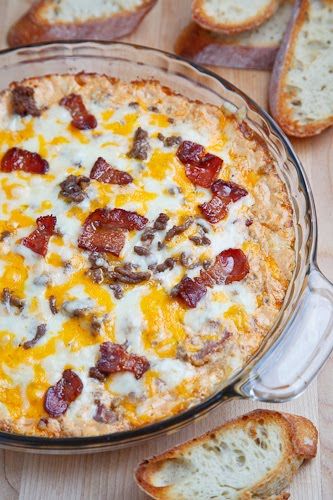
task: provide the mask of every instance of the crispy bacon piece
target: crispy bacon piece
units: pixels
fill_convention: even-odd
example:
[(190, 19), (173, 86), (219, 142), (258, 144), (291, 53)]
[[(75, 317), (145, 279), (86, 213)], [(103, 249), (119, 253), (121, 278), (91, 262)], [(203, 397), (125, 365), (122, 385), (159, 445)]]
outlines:
[(203, 146), (189, 141), (185, 141), (180, 144), (176, 154), (177, 158), (185, 165), (185, 170), (186, 176), (190, 179), (193, 184), (206, 188), (209, 188), (217, 177), (223, 162), (221, 158), (206, 152)]
[(135, 212), (128, 211), (121, 209), (97, 209), (87, 217), (84, 223), (82, 232), (77, 243), (79, 247), (87, 250), (101, 252), (109, 252), (118, 257), (125, 243), (125, 230), (129, 231), (136, 229), (142, 229), (149, 220)]
[(11, 172), (17, 170), (25, 171), (26, 172), (36, 174), (45, 174), (49, 170), (49, 166), (48, 162), (44, 159), (37, 153), (33, 153), (29, 151), (15, 147), (9, 149), (2, 158), (0, 170), (3, 172)]
[(59, 104), (63, 106), (70, 111), (72, 118), (71, 124), (76, 128), (80, 130), (93, 129), (97, 127), (97, 121), (93, 114), (89, 114), (84, 104), (81, 96), (76, 94), (71, 94), (62, 98)]
[(118, 257), (125, 243), (125, 234), (123, 230), (107, 226), (103, 226), (103, 224), (98, 221), (85, 222), (82, 233), (79, 238), (78, 243), (78, 247), (91, 251), (104, 252), (108, 252)]
[(197, 280), (195, 278), (194, 280), (188, 277), (184, 277), (181, 281), (177, 287), (177, 295), (187, 306), (191, 308), (195, 308), (200, 300), (202, 299), (207, 292), (206, 287)]
[(237, 201), (248, 194), (247, 190), (235, 183), (221, 180), (217, 180), (212, 184), (211, 189), (213, 193), (213, 197), (210, 201), (199, 206), (200, 209), (206, 219), (213, 224), (218, 222), (227, 216), (229, 204)]
[(246, 256), (241, 249), (229, 249), (223, 251), (217, 256), (213, 265), (206, 270), (200, 270), (200, 276), (193, 279), (188, 277), (184, 277), (174, 290), (173, 295), (179, 297), (189, 308), (195, 308), (199, 302), (207, 292), (207, 287), (212, 287), (217, 284), (229, 284), (235, 281), (240, 281), (249, 273), (249, 264)]
[(225, 218), (228, 212), (227, 205), (219, 197), (214, 195), (210, 201), (199, 205), (199, 208), (206, 219), (212, 224), (214, 224)]
[(241, 198), (247, 195), (248, 191), (241, 186), (236, 183), (230, 181), (226, 181), (219, 179), (212, 184), (211, 189), (213, 193), (221, 199), (229, 203), (238, 201)]
[(150, 367), (149, 361), (144, 357), (128, 353), (123, 345), (115, 344), (109, 342), (105, 342), (100, 345), (100, 357), (95, 367), (103, 374), (109, 374), (118, 372), (129, 371), (133, 373), (136, 379), (140, 379), (143, 375)]
[(148, 223), (148, 219), (142, 216), (135, 212), (129, 211), (122, 209), (116, 208), (114, 209), (97, 209), (94, 213), (89, 216), (94, 215), (95, 220), (97, 218), (102, 220), (106, 224), (110, 224), (114, 227), (127, 230), (129, 231), (134, 230), (141, 230)]
[(131, 175), (125, 172), (118, 170), (114, 168), (103, 158), (99, 157), (96, 161), (90, 173), (90, 178), (104, 183), (121, 185), (125, 185), (134, 181)]
[(23, 238), (22, 243), (23, 245), (32, 250), (32, 251), (45, 257), (48, 247), (48, 243), (51, 237), (54, 233), (55, 228), (56, 224), (56, 217), (52, 215), (40, 216), (36, 221), (37, 227), (28, 237)]
[(83, 389), (83, 384), (80, 378), (76, 373), (69, 369), (68, 369), (63, 372), (62, 378), (54, 385), (50, 387), (45, 394), (44, 403), (44, 407), (47, 413), (52, 417), (58, 417), (66, 412), (70, 403), (72, 403), (81, 393)]
[(223, 251), (216, 257), (215, 262), (207, 271), (201, 270), (199, 280), (203, 285), (211, 287), (217, 284), (229, 284), (235, 281), (241, 281), (249, 273), (249, 264), (246, 256), (241, 249), (228, 249)]

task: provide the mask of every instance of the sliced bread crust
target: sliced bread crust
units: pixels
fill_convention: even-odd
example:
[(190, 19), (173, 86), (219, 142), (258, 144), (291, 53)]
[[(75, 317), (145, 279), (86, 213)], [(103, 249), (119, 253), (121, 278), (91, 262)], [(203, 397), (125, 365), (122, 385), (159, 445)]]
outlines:
[(192, 16), (195, 21), (203, 27), (213, 31), (223, 32), (229, 34), (237, 33), (255, 28), (271, 17), (275, 12), (279, 6), (280, 0), (257, 0), (250, 2), (246, 0), (227, 0), (222, 2), (218, 0), (194, 0), (192, 4)]
[(270, 111), (286, 134), (298, 137), (314, 136), (333, 124), (333, 93), (332, 89), (333, 75), (333, 0), (297, 0), (287, 29), (275, 61), (270, 83), (269, 96)]
[[(290, 495), (282, 491), (289, 485), (293, 477), (304, 460), (312, 458), (316, 455), (318, 434), (313, 424), (304, 417), (267, 410), (255, 410), (197, 438), (184, 443), (160, 455), (151, 458), (141, 463), (135, 473), (136, 480), (140, 488), (153, 498), (167, 500), (185, 500), (193, 498), (201, 499), (214, 497), (228, 500), (235, 499), (249, 500), (253, 498), (262, 499), (273, 498), (282, 500)], [(210, 474), (210, 469), (216, 467), (215, 476)], [(218, 465), (223, 461), (223, 454), (227, 457), (223, 466)], [(230, 441), (234, 447), (230, 455)], [(254, 459), (249, 464), (249, 457)]]
[(80, 40), (84, 39), (105, 40), (113, 40), (127, 35), (133, 31), (153, 6), (157, 0), (142, 0), (140, 4), (130, 10), (124, 4), (124, 9), (117, 12), (110, 12), (109, 16), (94, 17), (80, 21), (76, 20), (73, 22), (63, 22), (59, 21), (51, 22), (45, 17), (45, 11), (51, 0), (40, 0), (31, 7), (10, 29), (7, 36), (8, 46), (13, 47), (39, 42), (62, 40)]
[(260, 26), (250, 31), (233, 35), (229, 35), (219, 34), (215, 32), (209, 31), (194, 23), (185, 28), (176, 45), (176, 52), (183, 56), (193, 60), (198, 63), (226, 67), (249, 69), (268, 70), (272, 68), (285, 30), (292, 12), (293, 0), (284, 0), (273, 16)]

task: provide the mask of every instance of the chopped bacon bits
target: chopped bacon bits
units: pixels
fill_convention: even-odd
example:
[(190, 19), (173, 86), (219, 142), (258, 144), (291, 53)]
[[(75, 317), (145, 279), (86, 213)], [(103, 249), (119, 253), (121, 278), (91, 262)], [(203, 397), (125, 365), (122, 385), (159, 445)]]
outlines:
[(212, 287), (217, 284), (229, 284), (235, 281), (241, 281), (249, 273), (249, 264), (246, 256), (242, 250), (238, 249), (229, 249), (223, 251), (217, 256), (213, 265), (206, 270), (200, 270), (200, 276), (193, 279), (185, 276), (175, 288), (172, 295), (179, 297), (189, 308), (195, 308), (199, 302), (207, 292), (207, 287)]
[(3, 172), (10, 172), (18, 170), (34, 174), (45, 174), (49, 170), (49, 166), (48, 162), (44, 159), (37, 153), (33, 153), (29, 151), (15, 147), (10, 149), (6, 152), (2, 158), (0, 170)]
[(81, 393), (83, 389), (83, 384), (80, 378), (76, 373), (69, 369), (68, 369), (63, 372), (62, 378), (54, 385), (50, 387), (45, 394), (44, 407), (47, 413), (52, 417), (58, 417), (66, 412), (69, 406)]
[(125, 243), (125, 234), (123, 230), (116, 228), (109, 227), (108, 225), (104, 226), (100, 221), (86, 221), (83, 227), (83, 231), (79, 238), (78, 243), (78, 247), (91, 251), (104, 252), (108, 252), (118, 257)]
[(203, 146), (189, 141), (184, 141), (179, 147), (176, 154), (178, 159), (185, 165), (185, 170), (186, 176), (190, 179), (193, 184), (206, 188), (209, 188), (217, 177), (222, 166), (223, 160), (215, 155), (206, 152)]
[(199, 206), (200, 209), (204, 216), (210, 223), (214, 224), (225, 218), (228, 212), (228, 207), (230, 203), (238, 201), (241, 198), (247, 195), (249, 193), (243, 188), (236, 183), (218, 180), (212, 184), (211, 189), (213, 193), (213, 197), (210, 201)]
[(225, 205), (224, 201), (219, 198), (219, 197), (214, 195), (210, 201), (198, 206), (204, 216), (211, 224), (215, 224), (221, 220), (226, 216), (228, 212), (227, 205)]
[(32, 250), (32, 251), (45, 257), (48, 247), (48, 243), (51, 237), (54, 233), (56, 224), (56, 217), (52, 215), (40, 216), (36, 221), (37, 227), (28, 237), (23, 238), (22, 243), (23, 245)]
[(134, 230), (141, 230), (148, 223), (148, 219), (138, 214), (138, 213), (118, 208), (108, 210), (110, 209), (99, 209), (94, 212), (94, 214), (99, 211), (98, 216), (102, 218), (105, 223), (110, 224), (114, 227), (127, 230), (129, 231)]
[(11, 91), (11, 96), (12, 102), (13, 112), (23, 117), (28, 115), (35, 116), (41, 116), (41, 111), (37, 108), (34, 96), (34, 89), (26, 86), (18, 85)]
[(188, 277), (184, 277), (179, 284), (177, 288), (177, 295), (187, 306), (191, 308), (195, 308), (200, 300), (202, 299), (207, 292), (207, 290), (205, 286), (199, 282)]
[(214, 286), (216, 284), (229, 284), (235, 281), (241, 281), (249, 273), (249, 264), (246, 256), (241, 249), (228, 249), (223, 251), (216, 257), (215, 262), (207, 271), (201, 271), (199, 280), (203, 284), (210, 287)]
[(78, 247), (95, 252), (108, 252), (118, 257), (125, 243), (125, 230), (129, 231), (136, 229), (142, 229), (149, 220), (135, 212), (128, 211), (121, 209), (97, 209), (87, 217), (83, 225), (83, 230), (78, 241)]
[(59, 104), (63, 106), (70, 111), (72, 118), (71, 124), (76, 128), (80, 130), (93, 129), (97, 127), (97, 121), (93, 114), (89, 114), (84, 104), (81, 96), (76, 94), (71, 94), (62, 98)]
[(129, 371), (133, 373), (136, 379), (140, 379), (143, 375), (150, 367), (149, 361), (144, 357), (128, 353), (123, 345), (115, 344), (109, 342), (105, 342), (100, 345), (100, 357), (95, 367), (103, 374), (109, 374), (118, 372)]
[(90, 178), (98, 181), (104, 183), (121, 185), (125, 185), (133, 182), (133, 177), (129, 174), (125, 172), (116, 169), (111, 166), (107, 161), (100, 156), (96, 161), (90, 173)]
[(211, 187), (212, 192), (220, 198), (228, 203), (237, 201), (248, 194), (248, 191), (241, 186), (233, 182), (229, 181), (229, 182), (219, 179), (219, 180), (215, 181)]

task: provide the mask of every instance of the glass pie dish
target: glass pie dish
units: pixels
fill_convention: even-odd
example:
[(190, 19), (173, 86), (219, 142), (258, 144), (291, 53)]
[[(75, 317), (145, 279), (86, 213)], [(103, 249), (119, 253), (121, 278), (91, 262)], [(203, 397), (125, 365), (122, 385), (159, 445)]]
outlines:
[(0, 88), (5, 89), (10, 82), (33, 76), (41, 76), (53, 73), (77, 73), (82, 71), (109, 75), (127, 81), (153, 79), (181, 94), (203, 102), (221, 106), (236, 114), (264, 141), (278, 168), (279, 173), (286, 185), (294, 211), (296, 268), (280, 313), (264, 342), (249, 362), (219, 386), (217, 391), (205, 400), (174, 416), (133, 430), (92, 437), (46, 438), (0, 432), (0, 446), (21, 451), (69, 454), (104, 451), (132, 445), (161, 434), (175, 431), (192, 420), (203, 415), (226, 400), (237, 397), (270, 402), (283, 402), (291, 399), (302, 393), (317, 373), (333, 349), (333, 285), (319, 272), (316, 262), (317, 224), (312, 193), (303, 169), (288, 140), (268, 114), (233, 85), (213, 73), (178, 57), (153, 49), (120, 43), (78, 42), (72, 43), (51, 43), (3, 51), (0, 55)]

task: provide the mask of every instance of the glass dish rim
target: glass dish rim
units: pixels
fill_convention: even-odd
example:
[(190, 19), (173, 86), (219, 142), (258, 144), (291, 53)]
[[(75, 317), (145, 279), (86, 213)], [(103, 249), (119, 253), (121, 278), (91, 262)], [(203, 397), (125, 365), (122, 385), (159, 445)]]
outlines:
[[(236, 396), (232, 389), (236, 382), (241, 380), (248, 365), (245, 365), (230, 381), (225, 387), (203, 401), (198, 403), (182, 412), (168, 418), (134, 429), (96, 436), (42, 437), (0, 431), (0, 438), (1, 446), (13, 449), (23, 447), (24, 451), (32, 451), (34, 446), (36, 451), (45, 449), (64, 452), (76, 449), (89, 452), (98, 451), (98, 445), (125, 444), (130, 442), (134, 443), (145, 437), (149, 439), (171, 430), (180, 424), (184, 424), (196, 417), (203, 415), (225, 399), (229, 399)], [(229, 91), (242, 97), (247, 107), (255, 110), (269, 125), (273, 134), (277, 136), (285, 149), (287, 156), (295, 168), (299, 182), (302, 186), (302, 190), (306, 198), (307, 207), (311, 210), (310, 230), (307, 240), (311, 242), (305, 267), (309, 268), (316, 265), (317, 243), (318, 235), (316, 211), (312, 191), (303, 166), (287, 137), (269, 113), (235, 85), (213, 71), (187, 59), (167, 51), (139, 44), (125, 42), (82, 39), (83, 40), (61, 40), (29, 44), (13, 48), (7, 48), (0, 50), (0, 64), (2, 56), (11, 53), (19, 52), (25, 49), (38, 49), (59, 46), (81, 46), (85, 45), (96, 46), (125, 46), (144, 51), (159, 53), (168, 58), (179, 61), (192, 67), (199, 72), (216, 80)], [(260, 348), (250, 360), (260, 362)], [(268, 349), (273, 349), (278, 339)], [(96, 446), (96, 450), (90, 447)]]

